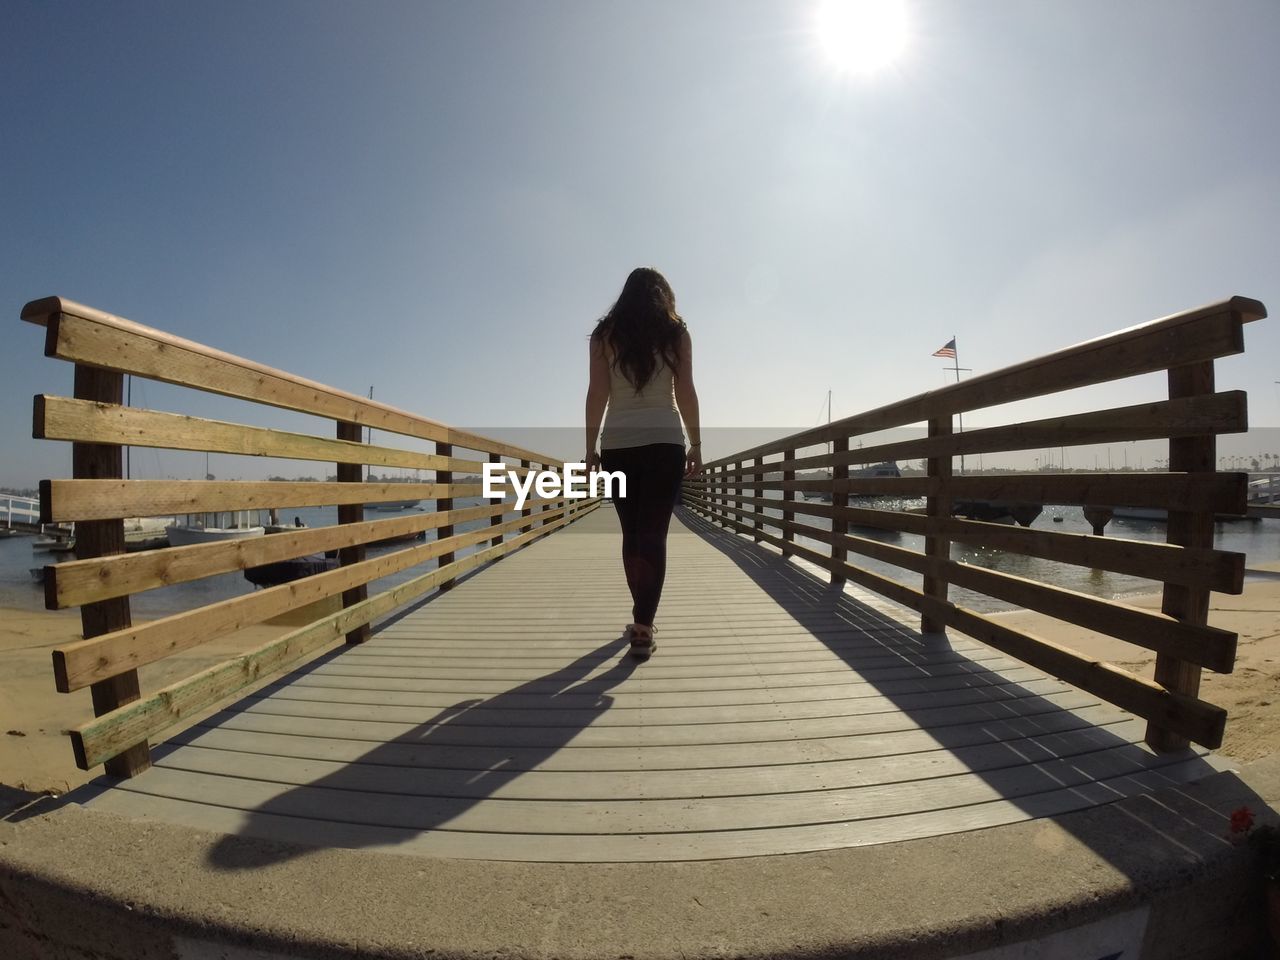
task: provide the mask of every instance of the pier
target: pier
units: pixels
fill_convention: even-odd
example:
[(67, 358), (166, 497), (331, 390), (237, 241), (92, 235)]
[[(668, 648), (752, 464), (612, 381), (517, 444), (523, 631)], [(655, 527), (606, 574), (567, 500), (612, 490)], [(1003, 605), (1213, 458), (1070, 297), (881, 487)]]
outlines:
[[(251, 948), (271, 953), (472, 956), (951, 956), (1081, 935), (1157, 959), (1249, 940), (1258, 916), (1235, 913), (1250, 880), (1243, 853), (1221, 840), (1220, 815), (1280, 795), (1280, 766), (1241, 777), (1214, 755), (1229, 717), (1199, 695), (1201, 670), (1232, 671), (1238, 637), (1208, 624), (1209, 593), (1242, 591), (1245, 557), (1212, 548), (1213, 516), (1246, 513), (1248, 475), (1216, 471), (1215, 436), (1247, 429), (1245, 394), (1217, 388), (1213, 361), (1243, 351), (1246, 325), (1267, 315), (1260, 302), (1236, 296), (713, 460), (683, 485), (653, 660), (631, 662), (620, 633), (629, 609), (612, 506), (567, 496), (456, 507), (488, 462), (517, 472), (564, 466), (556, 456), (474, 434), (56, 297), (28, 303), (22, 318), (47, 327), (46, 354), (76, 364), (74, 397), (36, 397), (37, 434), (72, 445), (73, 476), (42, 483), (39, 521), (77, 524), (77, 559), (48, 568), (46, 606), (81, 609), (84, 639), (54, 651), (51, 681), (64, 694), (90, 689), (93, 715), (69, 732), (77, 764), (108, 774), (14, 836), (0, 857), (0, 884), (31, 889), (8, 926), (88, 954), (88, 931), (120, 924), (157, 949)], [(337, 504), (338, 525), (126, 555), (124, 517)], [(336, 463), (335, 483), (123, 480), (119, 455), (124, 444)], [(952, 516), (957, 499), (1167, 509), (1166, 544), (1010, 527)], [(1170, 441), (1166, 473), (955, 475), (953, 457), (1159, 437)], [(338, 568), (144, 624), (133, 624), (128, 598), (151, 588), (337, 549)], [(124, 407), (123, 376), (139, 376), (330, 419), (331, 437)], [(1159, 613), (952, 560), (953, 542), (1145, 577), (1163, 586)], [(1053, 644), (954, 602), (957, 586), (1159, 652), (1154, 680)], [(956, 415), (1153, 372), (1166, 373), (1166, 393), (1139, 405), (953, 432)], [(157, 691), (141, 688), (138, 667), (325, 599), (341, 605), (271, 642)], [(924, 459), (925, 477), (850, 478), (851, 468), (890, 459)], [(868, 493), (926, 498), (923, 514), (850, 504)], [(429, 471), (429, 483), (366, 483), (364, 465)], [(412, 496), (432, 509), (366, 521), (363, 506)], [(434, 539), (367, 557), (366, 544), (430, 530)], [(925, 438), (858, 444), (881, 430), (922, 423)], [(93, 899), (81, 926), (58, 934), (52, 919)], [(39, 851), (76, 850), (76, 864), (38, 865)], [(365, 442), (365, 427), (432, 450)], [(884, 532), (922, 535), (923, 552), (896, 545)], [(413, 578), (374, 594), (368, 584), (411, 569)], [(865, 556), (903, 571), (894, 579), (858, 564)]]
[(37, 533), (41, 531), (39, 499), (5, 494), (0, 494), (0, 535), (11, 533)]

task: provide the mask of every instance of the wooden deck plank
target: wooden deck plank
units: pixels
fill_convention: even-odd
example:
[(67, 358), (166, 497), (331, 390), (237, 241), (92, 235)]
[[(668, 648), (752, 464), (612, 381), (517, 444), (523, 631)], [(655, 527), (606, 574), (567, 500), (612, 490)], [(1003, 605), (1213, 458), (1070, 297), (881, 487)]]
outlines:
[[(431, 772), (405, 771), (382, 780), (396, 789), (378, 792), (365, 787), (376, 771), (332, 787), (325, 779), (299, 786), (278, 780), (270, 764), (213, 774), (158, 766), (145, 783), (123, 789), (184, 800), (319, 819), (423, 830), (442, 828), (488, 834), (620, 835), (757, 830), (874, 819), (971, 806), (1093, 786), (1117, 778), (1190, 765), (1202, 773), (1210, 772), (1208, 765), (1182, 760), (1149, 767), (1116, 751), (1102, 751), (1081, 757), (907, 781), (778, 793), (762, 783), (760, 791), (746, 796), (716, 795), (713, 802), (691, 803), (688, 793), (670, 799), (631, 795), (575, 798), (542, 797), (532, 800), (504, 797), (501, 787), (507, 778), (501, 774), (447, 778)], [(447, 780), (464, 781), (472, 790), (464, 796), (450, 796)]]
[(1197, 760), (1183, 765), (1184, 769), (1170, 768), (1033, 796), (1018, 801), (996, 800), (966, 807), (920, 812), (871, 820), (799, 825), (774, 829), (700, 833), (559, 835), (531, 833), (476, 833), (445, 829), (393, 828), (349, 821), (326, 821), (262, 811), (247, 812), (204, 802), (193, 803), (142, 794), (135, 789), (113, 791), (98, 802), (103, 810), (130, 816), (151, 816), (201, 829), (267, 837), (308, 845), (344, 846), (420, 856), (540, 862), (640, 862), (718, 859), (783, 854), (898, 841), (968, 830), (981, 829), (1074, 811), (1159, 789), (1202, 775), (1204, 762)]
[[(789, 763), (894, 756), (940, 749), (939, 739), (926, 729), (852, 733), (834, 737), (735, 744), (633, 745), (576, 749), (572, 745), (555, 752), (506, 744), (459, 746), (414, 738), (387, 741), (349, 737), (327, 737), (309, 733), (282, 733), (272, 717), (240, 715), (226, 718), (215, 726), (199, 725), (174, 739), (174, 743), (286, 756), (366, 762), (375, 744), (378, 750), (376, 762), (455, 769), (487, 770), (499, 765), (512, 770), (692, 770), (721, 766), (784, 765)], [(1010, 742), (1082, 730), (1106, 730), (1135, 720), (1103, 703), (1077, 710), (952, 726), (945, 730), (946, 749)]]
[(456, 712), (457, 701), (433, 706), (412, 695), (386, 693), (377, 701), (328, 695), (306, 696), (307, 691), (292, 688), (267, 695), (246, 697), (244, 712), (317, 719), (419, 723), (426, 709), (445, 710), (449, 723), (468, 726), (513, 725), (578, 727), (584, 719), (596, 727), (633, 727), (692, 726), (779, 721), (859, 718), (863, 715), (1013, 701), (1028, 697), (1063, 693), (1065, 685), (1049, 677), (1018, 684), (957, 688), (884, 696), (868, 691), (859, 696), (745, 704), (679, 704), (665, 707), (638, 705), (620, 707), (610, 699), (604, 712), (600, 697), (584, 693), (574, 705), (563, 703), (561, 694), (554, 695), (554, 707), (539, 696), (540, 703), (525, 705), (508, 704), (506, 694)]
[[(297, 786), (321, 783), (332, 789), (359, 789), (383, 793), (473, 798), (590, 800), (704, 798), (802, 793), (845, 787), (921, 781), (1019, 767), (1027, 763), (1072, 760), (1078, 770), (1098, 771), (1105, 762), (1120, 770), (1125, 763), (1134, 770), (1150, 767), (1151, 754), (1138, 745), (1115, 746), (1114, 737), (1136, 732), (1115, 726), (1103, 737), (1093, 727), (998, 744), (977, 744), (952, 750), (939, 748), (911, 753), (853, 759), (826, 760), (740, 767), (597, 770), (587, 779), (562, 770), (519, 770), (506, 766), (487, 774), (502, 779), (497, 789), (472, 775), (472, 770), (440, 769), (430, 764), (353, 762), (256, 753), (216, 747), (209, 738), (158, 762), (159, 767), (226, 776), (240, 776)], [(1161, 765), (1181, 761), (1167, 756)]]
[(96, 797), (94, 807), (234, 832), (427, 856), (572, 862), (723, 858), (817, 850), (974, 829), (1077, 809), (1191, 779), (1214, 770), (1213, 757), (1153, 754), (1140, 744), (1144, 722), (965, 637), (921, 637), (887, 602), (836, 589), (744, 540), (676, 521), (669, 544), (669, 579), (659, 617), (659, 653), (644, 665), (631, 662), (618, 635), (630, 605), (620, 570), (616, 519), (605, 508), (385, 624), (367, 644), (319, 660), (186, 731), (157, 752), (155, 769)]
[[(811, 689), (800, 687), (771, 688), (758, 687), (698, 691), (697, 706), (740, 706), (757, 703), (839, 700), (862, 696), (922, 693), (960, 689), (973, 689), (1037, 681), (1043, 679), (1028, 667), (997, 675), (958, 673), (950, 677), (935, 677), (928, 680), (908, 679), (882, 681), (873, 687), (867, 683), (827, 683)], [(324, 676), (307, 676), (287, 685), (266, 687), (253, 697), (277, 696), (286, 699), (331, 700), (335, 702), (368, 702), (442, 708), (458, 702), (458, 691), (439, 690), (429, 681), (392, 682), (398, 678), (379, 679)], [(611, 709), (617, 711), (648, 707), (685, 707), (690, 699), (686, 692), (618, 692), (610, 692), (615, 699)], [(505, 706), (535, 708), (544, 703), (545, 693), (508, 693), (503, 697)], [(562, 693), (557, 697), (562, 707), (588, 706), (596, 700), (594, 693)], [(488, 709), (487, 701), (474, 709)]]

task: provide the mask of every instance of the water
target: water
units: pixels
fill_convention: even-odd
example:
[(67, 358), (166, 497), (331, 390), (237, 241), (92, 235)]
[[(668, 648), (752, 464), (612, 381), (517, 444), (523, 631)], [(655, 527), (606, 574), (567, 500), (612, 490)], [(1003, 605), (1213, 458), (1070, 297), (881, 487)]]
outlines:
[[(1113, 598), (1153, 592), (1160, 585), (1152, 580), (953, 543), (952, 559), (1105, 598)], [(139, 618), (154, 618), (249, 593), (254, 589), (238, 572), (141, 593), (132, 599), (132, 610)], [(51, 562), (48, 554), (32, 552), (30, 537), (0, 538), (0, 605), (33, 610), (44, 609), (42, 588), (30, 576), (31, 567)], [(1248, 565), (1280, 561), (1280, 523), (1268, 520), (1220, 523), (1215, 526), (1215, 548), (1246, 554)], [(1092, 532), (1080, 508), (1047, 506), (1032, 528), (1086, 534)], [(1113, 519), (1106, 528), (1109, 537), (1164, 543), (1166, 526), (1159, 522)], [(920, 553), (923, 549), (923, 536), (864, 528), (854, 528), (850, 532)], [(850, 562), (918, 588), (920, 576), (890, 565), (850, 553)], [(336, 524), (337, 509), (329, 507), (281, 511), (282, 520), (298, 516), (310, 527)], [(950, 598), (963, 605), (986, 612), (1012, 608), (1004, 602), (953, 587)], [(372, 583), (370, 594), (385, 590), (433, 568), (435, 559)], [(489, 525), (488, 518), (455, 525), (457, 534)], [(827, 530), (830, 522), (824, 518), (797, 516), (799, 521)], [(370, 557), (405, 548), (401, 545), (368, 548)], [(802, 538), (797, 542), (822, 552), (829, 549), (825, 544)], [(454, 506), (461, 508), (483, 502), (477, 499), (458, 499)], [(483, 547), (485, 543), (455, 551), (458, 558)], [(923, 501), (896, 504), (900, 508), (923, 506)], [(370, 512), (369, 518), (393, 516)], [(873, 500), (868, 506), (890, 506)], [(779, 511), (770, 508), (767, 513), (778, 517)], [(430, 500), (418, 510), (431, 509)], [(427, 531), (428, 540), (434, 538), (435, 531)]]
[[(179, 612), (253, 592), (254, 587), (237, 571), (140, 593), (131, 597), (131, 611), (136, 617), (150, 619)], [(32, 537), (19, 536), (0, 539), (0, 605), (30, 610), (44, 609), (43, 588), (31, 575), (30, 568), (70, 558), (68, 555), (32, 551)], [(280, 510), (281, 520), (287, 522), (298, 516), (310, 528), (337, 524), (337, 507), (314, 507)], [(419, 565), (372, 582), (368, 587), (371, 595), (405, 582), (434, 568), (437, 561), (433, 558)], [(370, 558), (401, 550), (425, 541), (368, 547), (366, 555)], [(399, 513), (367, 512), (366, 520), (383, 519), (434, 509), (431, 501), (425, 501), (421, 507)], [(455, 524), (454, 533), (459, 534), (490, 525), (487, 518)], [(460, 509), (489, 502), (476, 498), (455, 498), (454, 507)], [(455, 557), (460, 558), (488, 545), (486, 540), (477, 545), (456, 549)], [(435, 540), (436, 530), (427, 530), (426, 541)], [(505, 534), (509, 540), (514, 532)]]
[[(965, 544), (952, 543), (951, 559), (1102, 598), (1112, 599), (1156, 592), (1162, 585), (1157, 581)], [(1215, 524), (1214, 546), (1221, 550), (1246, 554), (1246, 566), (1280, 561), (1280, 522), (1243, 520)], [(1093, 534), (1081, 507), (1047, 505), (1032, 525), (1032, 529), (1066, 533)], [(1164, 522), (1114, 518), (1106, 526), (1106, 537), (1165, 543), (1168, 528)], [(865, 527), (850, 527), (850, 534), (922, 554), (924, 536)], [(848, 562), (918, 589), (921, 585), (921, 575), (850, 551)], [(961, 605), (984, 612), (1014, 609), (1013, 604), (952, 586), (948, 598)], [(856, 502), (861, 507), (904, 510), (924, 508), (924, 500), (869, 500)], [(796, 521), (819, 529), (830, 530), (830, 519), (797, 514)], [(830, 552), (828, 544), (799, 536), (796, 543), (824, 553)], [(766, 516), (781, 517), (780, 509), (766, 508)]]

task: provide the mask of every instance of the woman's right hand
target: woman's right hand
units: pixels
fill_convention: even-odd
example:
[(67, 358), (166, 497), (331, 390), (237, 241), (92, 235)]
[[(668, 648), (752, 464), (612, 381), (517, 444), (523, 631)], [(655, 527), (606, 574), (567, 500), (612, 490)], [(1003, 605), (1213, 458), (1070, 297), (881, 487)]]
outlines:
[(700, 446), (693, 446), (688, 448), (686, 452), (685, 471), (684, 473), (685, 477), (693, 477), (702, 473), (703, 466)]

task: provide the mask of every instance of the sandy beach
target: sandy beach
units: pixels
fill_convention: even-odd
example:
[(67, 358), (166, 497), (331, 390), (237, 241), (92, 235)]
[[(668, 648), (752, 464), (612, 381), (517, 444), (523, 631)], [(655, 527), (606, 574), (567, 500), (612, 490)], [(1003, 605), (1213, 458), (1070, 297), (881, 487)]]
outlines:
[[(1211, 594), (1209, 623), (1239, 634), (1235, 670), (1228, 675), (1203, 670), (1200, 697), (1229, 711), (1223, 742), (1217, 753), (1245, 763), (1280, 751), (1280, 562), (1250, 567), (1242, 595)], [(1004, 623), (1149, 678), (1154, 675), (1155, 653), (1036, 613), (1021, 611), (993, 615)], [(1131, 606), (1158, 610), (1162, 601), (1159, 593), (1124, 600)]]
[[(101, 771), (85, 772), (75, 766), (69, 741), (62, 731), (93, 716), (88, 689), (65, 695), (54, 691), (50, 649), (79, 637), (79, 616), (76, 611), (52, 612), (0, 608), (0, 712), (0, 784), (23, 791), (63, 793), (93, 778)], [(1230, 711), (1221, 754), (1245, 762), (1280, 751), (1280, 562), (1252, 569), (1243, 595), (1213, 594), (1210, 623), (1240, 634), (1236, 670), (1226, 675), (1204, 672), (1201, 697)], [(1016, 627), (1148, 677), (1153, 673), (1155, 654), (1034, 613), (1010, 612), (994, 615)], [(292, 627), (268, 624), (247, 629), (142, 669), (143, 691), (152, 690), (262, 643)], [(1127, 600), (1134, 606), (1159, 609), (1159, 594)]]
[[(86, 689), (63, 695), (55, 690), (51, 658), (52, 648), (80, 638), (80, 618), (77, 610), (50, 612), (0, 607), (0, 675), (6, 679), (0, 685), (0, 785), (24, 791), (61, 794), (101, 774), (101, 767), (87, 773), (76, 768), (70, 742), (63, 730), (93, 718), (90, 691)], [(140, 669), (142, 691), (153, 691), (259, 645), (296, 627), (293, 623), (281, 621), (250, 627)], [(192, 723), (213, 711), (192, 716)]]

